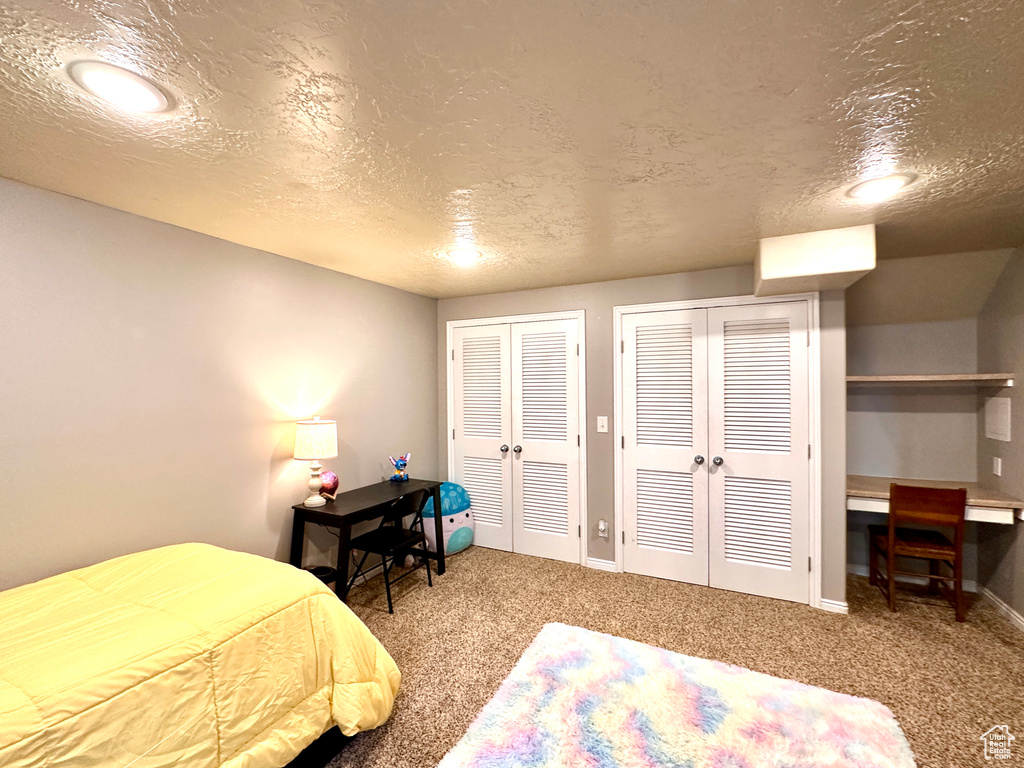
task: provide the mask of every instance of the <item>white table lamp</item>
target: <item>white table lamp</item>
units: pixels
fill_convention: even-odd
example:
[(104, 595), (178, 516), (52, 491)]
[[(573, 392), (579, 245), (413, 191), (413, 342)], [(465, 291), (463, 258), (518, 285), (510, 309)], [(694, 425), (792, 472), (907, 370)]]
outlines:
[(326, 505), (326, 500), (319, 494), (322, 484), (320, 474), (323, 466), (319, 463), (320, 459), (332, 458), (338, 456), (336, 422), (332, 420), (321, 420), (318, 415), (311, 420), (297, 421), (293, 457), (298, 460), (310, 460), (310, 478), (308, 486), (311, 495), (303, 502), (306, 507), (316, 507)]

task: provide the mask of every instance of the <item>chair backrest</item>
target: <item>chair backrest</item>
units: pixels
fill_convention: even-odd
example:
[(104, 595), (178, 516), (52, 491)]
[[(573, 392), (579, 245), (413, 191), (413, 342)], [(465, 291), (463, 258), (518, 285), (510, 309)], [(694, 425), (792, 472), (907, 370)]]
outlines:
[(418, 520), (422, 526), (422, 512), (430, 495), (429, 490), (421, 489), (407, 494), (391, 503), (382, 516), (381, 525), (392, 524), (404, 528), (404, 519), (410, 516), (415, 516), (411, 524), (415, 525)]
[(967, 491), (963, 488), (957, 489), (949, 489), (901, 485), (894, 483), (890, 485), (889, 518), (890, 531), (899, 525), (909, 523), (957, 528), (958, 533), (962, 530), (965, 516)]

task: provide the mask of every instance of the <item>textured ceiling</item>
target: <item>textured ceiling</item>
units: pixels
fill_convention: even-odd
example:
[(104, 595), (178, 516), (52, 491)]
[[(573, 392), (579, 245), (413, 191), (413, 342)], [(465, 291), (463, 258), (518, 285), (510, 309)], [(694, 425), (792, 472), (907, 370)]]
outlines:
[[(0, 175), (430, 296), (452, 296), (751, 263), (758, 238), (877, 221), (880, 257), (995, 249), (1024, 243), (1024, 10), (1016, 0), (817, 0), (697, 2), (394, 0), (328, 2), (207, 0), (5, 0), (0, 9)], [(131, 118), (99, 105), (68, 82), (61, 66), (79, 57), (99, 57), (131, 67), (164, 85), (179, 104), (175, 112)], [(891, 169), (915, 171), (922, 178), (896, 201), (874, 209), (846, 201), (839, 186)], [(451, 267), (438, 254), (459, 243), (472, 243), (489, 257), (472, 270)]]

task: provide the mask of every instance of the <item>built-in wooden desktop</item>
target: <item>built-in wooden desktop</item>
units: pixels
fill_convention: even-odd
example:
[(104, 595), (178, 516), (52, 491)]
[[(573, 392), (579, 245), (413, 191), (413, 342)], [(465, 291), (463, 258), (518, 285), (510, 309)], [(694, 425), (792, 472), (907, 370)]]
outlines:
[(888, 513), (889, 493), (890, 484), (943, 488), (967, 488), (967, 506), (965, 519), (969, 521), (1004, 524), (1013, 524), (1015, 515), (1024, 519), (1024, 501), (973, 482), (940, 481), (854, 475), (847, 475), (847, 511)]

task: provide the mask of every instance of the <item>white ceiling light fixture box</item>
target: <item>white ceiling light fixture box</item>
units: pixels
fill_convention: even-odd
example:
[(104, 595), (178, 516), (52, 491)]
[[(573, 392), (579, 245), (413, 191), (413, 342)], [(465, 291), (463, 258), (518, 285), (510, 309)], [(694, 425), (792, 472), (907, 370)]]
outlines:
[(74, 82), (89, 93), (124, 111), (142, 113), (156, 113), (168, 110), (172, 105), (171, 101), (160, 87), (137, 73), (120, 66), (100, 60), (78, 60), (67, 65), (67, 72)]
[(875, 228), (873, 224), (760, 239), (755, 265), (755, 296), (769, 296), (847, 288), (876, 267)]
[(899, 173), (866, 180), (856, 184), (848, 190), (847, 197), (860, 202), (873, 203), (881, 202), (892, 198), (916, 180), (916, 175), (907, 173)]

